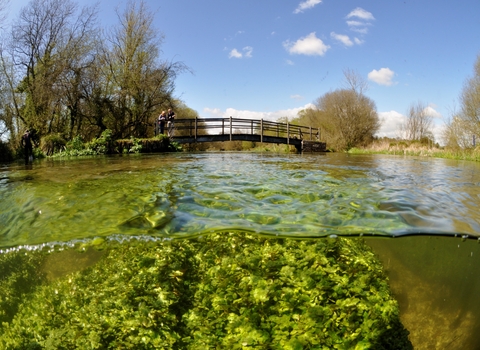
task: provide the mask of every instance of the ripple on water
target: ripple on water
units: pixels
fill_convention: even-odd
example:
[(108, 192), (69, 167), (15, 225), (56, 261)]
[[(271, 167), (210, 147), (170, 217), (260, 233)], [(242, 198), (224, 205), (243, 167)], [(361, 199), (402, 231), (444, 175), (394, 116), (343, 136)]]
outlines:
[(411, 163), (403, 158), (385, 157), (356, 157), (341, 155), (284, 155), (209, 153), (200, 155), (190, 154), (150, 155), (135, 157), (109, 157), (78, 160), (37, 162), (33, 170), (13, 166), (2, 171), (0, 179), (0, 247), (70, 240), (113, 235), (151, 235), (161, 237), (186, 237), (213, 230), (228, 230), (242, 228), (269, 235), (323, 236), (332, 234), (345, 235), (354, 234), (397, 235), (403, 232), (455, 232), (476, 236), (480, 230), (477, 209), (480, 203), (480, 190), (471, 184), (480, 183), (476, 164), (459, 169), (439, 160)]

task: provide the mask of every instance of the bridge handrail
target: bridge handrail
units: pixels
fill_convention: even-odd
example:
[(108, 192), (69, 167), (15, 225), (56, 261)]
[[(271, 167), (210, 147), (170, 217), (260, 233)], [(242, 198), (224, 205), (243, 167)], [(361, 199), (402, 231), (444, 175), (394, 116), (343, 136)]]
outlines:
[(262, 136), (272, 136), (303, 139), (316, 140), (320, 140), (320, 129), (288, 123), (282, 123), (259, 119), (246, 119), (229, 117), (231, 118), (209, 118), (175, 119), (175, 129), (178, 131), (188, 131), (189, 136), (191, 137), (200, 135), (199, 131), (211, 131), (215, 130), (223, 135), (238, 133), (240, 130), (244, 134), (254, 134)]

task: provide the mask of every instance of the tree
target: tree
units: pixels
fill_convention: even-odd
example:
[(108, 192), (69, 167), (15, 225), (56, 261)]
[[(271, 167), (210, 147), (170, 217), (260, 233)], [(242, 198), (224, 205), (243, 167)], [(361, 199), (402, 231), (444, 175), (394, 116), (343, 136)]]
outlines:
[(315, 103), (318, 110), (323, 114), (323, 118), (329, 121), (326, 128), (327, 132), (336, 135), (337, 146), (343, 149), (348, 150), (353, 147), (371, 142), (374, 135), (380, 127), (380, 124), (375, 104), (371, 99), (360, 93), (352, 89), (340, 89), (328, 93), (319, 98)]
[(173, 93), (175, 86), (174, 82), (177, 75), (188, 68), (182, 63), (160, 60), (160, 49), (164, 36), (153, 28), (153, 14), (147, 7), (143, 1), (137, 3), (129, 1), (123, 14), (118, 14), (120, 24), (114, 28), (108, 39), (108, 47), (105, 48), (104, 57), (105, 66), (104, 81), (108, 82), (108, 92), (104, 100), (108, 107), (110, 113), (106, 114), (101, 122), (114, 131), (114, 137), (124, 137), (129, 136), (144, 137), (149, 133), (153, 134), (153, 124), (161, 108), (174, 107)]
[(461, 110), (460, 117), (468, 124), (471, 135), (480, 135), (480, 55), (478, 55), (474, 67), (474, 72), (473, 76), (467, 79), (463, 87), (460, 97), (460, 102)]
[(422, 141), (427, 140), (434, 141), (433, 138), (432, 128), (433, 126), (433, 116), (429, 113), (428, 106), (419, 100), (418, 102), (411, 104), (408, 110), (405, 122), (401, 124), (400, 129), (405, 139), (415, 141)]
[(460, 103), (460, 109), (458, 112), (452, 113), (452, 118), (446, 122), (443, 134), (444, 141), (447, 147), (454, 148), (470, 148), (473, 144), (474, 137), (480, 135), (480, 54), (479, 54), (474, 65), (474, 72), (472, 77), (468, 78), (465, 82), (459, 97)]
[(83, 63), (90, 52), (88, 48), (94, 30), (96, 7), (86, 7), (79, 11), (77, 5), (69, 0), (32, 0), (28, 5), (22, 9), (17, 20), (12, 27), (11, 40), (7, 51), (2, 52), (2, 68), (10, 89), (10, 100), (11, 104), (8, 108), (15, 118), (15, 128), (20, 129), (25, 127), (33, 128), (41, 135), (52, 133), (64, 133), (68, 128), (70, 120), (66, 107), (67, 93), (65, 82), (69, 80), (74, 72), (80, 69), (78, 64)]
[(351, 69), (346, 68), (343, 72), (345, 79), (345, 88), (348, 89), (352, 90), (362, 95), (368, 90), (369, 86), (368, 87), (368, 82), (357, 72)]
[(320, 128), (322, 134), (321, 139), (326, 141), (330, 148), (348, 150), (353, 147), (358, 146), (365, 145), (372, 141), (375, 134), (381, 126), (374, 101), (367, 97), (364, 93), (368, 88), (368, 84), (357, 72), (347, 69), (343, 71), (345, 78), (345, 88), (336, 90), (325, 94), (317, 99), (314, 103), (314, 107), (305, 109), (299, 112), (297, 123), (310, 126), (316, 128)]
[(446, 121), (445, 126), (443, 130), (442, 136), (446, 147), (454, 149), (463, 148), (463, 149), (472, 147), (473, 141), (473, 135), (472, 131), (474, 128), (471, 122), (462, 118), (457, 114), (455, 114), (452, 119)]

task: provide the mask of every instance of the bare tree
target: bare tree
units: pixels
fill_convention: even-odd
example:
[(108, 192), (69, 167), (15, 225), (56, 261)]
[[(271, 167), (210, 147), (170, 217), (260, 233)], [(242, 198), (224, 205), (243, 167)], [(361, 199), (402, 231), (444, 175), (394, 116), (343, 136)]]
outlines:
[(7, 9), (10, 2), (10, 0), (0, 0), (0, 28), (4, 29), (3, 28), (5, 23), (8, 16), (8, 14)]
[(467, 122), (470, 127), (469, 131), (473, 134), (480, 135), (480, 55), (478, 55), (474, 67), (474, 72), (473, 76), (466, 80), (461, 93), (460, 98), (460, 102), (461, 110), (460, 117)]
[(428, 111), (427, 105), (420, 101), (417, 102), (411, 104), (409, 108), (407, 113), (405, 122), (401, 124), (400, 128), (404, 138), (408, 140), (417, 141), (421, 141), (424, 139), (429, 139), (434, 142), (432, 130), (433, 124), (433, 117)]
[(77, 65), (83, 61), (89, 50), (84, 48), (91, 43), (89, 39), (95, 22), (96, 8), (85, 7), (78, 13), (77, 5), (69, 0), (32, 0), (27, 7), (22, 8), (19, 16), (12, 29), (10, 48), (11, 61), (15, 69), (9, 77), (13, 104), (16, 115), (19, 121), (18, 126), (24, 126), (36, 129), (39, 134), (46, 134), (54, 132), (64, 133), (71, 121), (68, 115), (67, 100), (66, 82), (70, 80), (75, 71), (82, 67)]
[(473, 142), (473, 138), (475, 134), (472, 130), (475, 129), (471, 122), (460, 117), (459, 114), (455, 114), (450, 120), (445, 121), (445, 126), (443, 130), (442, 136), (446, 147), (455, 149), (459, 148), (463, 148), (463, 149), (472, 147)]
[(119, 23), (110, 34), (104, 56), (107, 70), (105, 80), (110, 82), (111, 93), (109, 98), (111, 109), (110, 116), (104, 120), (105, 125), (112, 129), (116, 137), (123, 137), (129, 135), (140, 137), (146, 137), (149, 129), (153, 134), (153, 123), (159, 108), (174, 105), (173, 92), (175, 87), (174, 82), (177, 74), (188, 68), (182, 63), (160, 60), (160, 48), (164, 38), (163, 34), (156, 30), (153, 26), (153, 13), (147, 7), (144, 1), (136, 2), (129, 1), (123, 14), (118, 13)]
[(363, 94), (368, 90), (369, 86), (367, 81), (357, 72), (351, 69), (347, 68), (343, 72), (345, 79), (345, 87), (354, 91), (358, 93), (359, 94)]

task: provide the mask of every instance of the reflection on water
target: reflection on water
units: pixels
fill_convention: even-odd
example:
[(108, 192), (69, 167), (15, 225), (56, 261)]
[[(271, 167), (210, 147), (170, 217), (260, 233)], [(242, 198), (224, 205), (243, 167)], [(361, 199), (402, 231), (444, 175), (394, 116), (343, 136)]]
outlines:
[(358, 234), (397, 235), (422, 232), (467, 234), (476, 236), (480, 232), (477, 209), (480, 199), (478, 164), (433, 159), (422, 159), (385, 156), (311, 155), (275, 155), (235, 153), (179, 154), (98, 158), (62, 161), (47, 160), (34, 165), (32, 170), (25, 170), (23, 166), (10, 166), (0, 171), (0, 248), (4, 247), (114, 235), (149, 235), (153, 237), (186, 237), (225, 230), (245, 230), (261, 234), (306, 237)]

